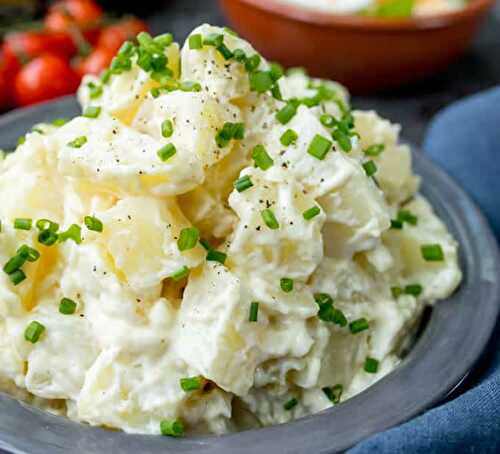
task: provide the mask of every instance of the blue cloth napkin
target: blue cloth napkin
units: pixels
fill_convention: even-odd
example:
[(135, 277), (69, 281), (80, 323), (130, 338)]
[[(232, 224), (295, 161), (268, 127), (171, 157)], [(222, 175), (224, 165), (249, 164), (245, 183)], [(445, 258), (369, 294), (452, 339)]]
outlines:
[[(499, 453), (500, 447), (500, 326), (497, 326), (496, 332), (484, 357), (478, 366), (475, 380), (457, 397), (400, 426), (374, 436), (350, 450), (349, 454), (396, 453), (414, 453), (437, 454), (460, 453)], [(496, 88), (457, 103), (439, 113), (430, 126), (423, 147), (426, 153), (439, 165), (458, 181), (461, 186), (474, 198), (488, 218), (498, 240), (500, 236), (500, 88)]]

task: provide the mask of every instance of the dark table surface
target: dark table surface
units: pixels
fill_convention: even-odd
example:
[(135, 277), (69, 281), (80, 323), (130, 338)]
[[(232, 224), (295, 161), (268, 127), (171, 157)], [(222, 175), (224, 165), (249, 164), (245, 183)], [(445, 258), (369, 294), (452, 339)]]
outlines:
[[(375, 109), (382, 115), (394, 121), (402, 124), (404, 138), (419, 145), (429, 121), (437, 111), (454, 101), (463, 97), (489, 88), (500, 83), (500, 1), (484, 23), (473, 45), (468, 53), (442, 73), (432, 78), (411, 86), (385, 93), (353, 98), (353, 107), (363, 109)], [(219, 9), (217, 0), (170, 0), (163, 3), (149, 20), (154, 33), (172, 31), (178, 40), (183, 40), (194, 27), (205, 22), (217, 25), (225, 25), (226, 21)]]

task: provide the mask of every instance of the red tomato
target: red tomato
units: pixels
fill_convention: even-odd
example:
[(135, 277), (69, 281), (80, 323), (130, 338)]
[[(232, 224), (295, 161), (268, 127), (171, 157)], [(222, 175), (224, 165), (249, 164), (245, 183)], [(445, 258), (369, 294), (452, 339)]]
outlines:
[(17, 75), (15, 79), (15, 98), (18, 105), (24, 106), (37, 103), (75, 92), (79, 84), (79, 77), (64, 59), (56, 54), (44, 53), (27, 64)]
[(76, 25), (83, 29), (95, 27), (101, 18), (103, 13), (102, 9), (92, 0), (61, 0), (52, 5), (49, 10), (45, 20), (46, 27), (51, 30), (60, 31), (66, 31), (72, 26)]
[(89, 56), (83, 59), (77, 64), (76, 69), (79, 75), (82, 77), (86, 74), (93, 74), (98, 75), (105, 69), (109, 66), (115, 54), (115, 52), (106, 48), (97, 47)]
[(0, 68), (0, 112), (2, 112), (10, 107), (11, 103), (11, 100), (9, 95), (11, 91), (11, 87), (9, 85), (8, 79), (7, 75), (4, 70)]
[(63, 32), (21, 32), (8, 35), (4, 44), (4, 50), (7, 58), (14, 58), (20, 60), (33, 58), (45, 52), (49, 52), (58, 54), (68, 59), (72, 57), (77, 51), (74, 39), (69, 33)]
[(8, 108), (13, 106), (13, 85), (15, 77), (20, 68), (19, 62), (16, 58), (12, 58), (5, 54), (5, 52), (0, 52), (0, 111), (6, 110)]
[(148, 27), (144, 21), (134, 18), (125, 19), (103, 29), (97, 43), (98, 47), (109, 49), (116, 53), (123, 43), (128, 40), (134, 39), (136, 35), (143, 31), (148, 31)]

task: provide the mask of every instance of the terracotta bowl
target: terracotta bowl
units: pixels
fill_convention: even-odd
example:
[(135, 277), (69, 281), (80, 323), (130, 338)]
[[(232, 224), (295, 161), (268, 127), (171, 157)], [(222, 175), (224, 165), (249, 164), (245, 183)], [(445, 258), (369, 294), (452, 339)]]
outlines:
[(471, 0), (466, 8), (456, 12), (426, 17), (395, 19), (385, 19), (356, 16), (345, 16), (322, 13), (288, 5), (277, 0), (221, 0), (222, 8), (234, 28), (268, 58), (288, 66), (305, 66), (312, 75), (334, 79), (344, 84), (356, 94), (393, 87), (417, 80), (443, 69), (466, 50), (485, 15), (494, 4), (496, 0)]

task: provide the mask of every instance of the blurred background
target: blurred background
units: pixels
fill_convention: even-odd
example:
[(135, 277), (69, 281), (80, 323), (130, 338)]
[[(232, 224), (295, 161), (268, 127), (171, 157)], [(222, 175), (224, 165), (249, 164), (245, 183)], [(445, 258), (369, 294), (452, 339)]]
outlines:
[[(4, 112), (14, 108), (26, 106), (74, 91), (82, 74), (88, 72), (98, 73), (108, 65), (110, 60), (123, 41), (143, 30), (148, 30), (153, 34), (171, 32), (181, 43), (192, 29), (205, 22), (217, 25), (230, 25), (247, 38), (263, 53), (286, 64), (292, 62), (310, 66), (309, 54), (321, 55), (322, 62), (333, 62), (329, 72), (335, 72), (337, 52), (333, 46), (344, 38), (341, 49), (347, 49), (340, 64), (348, 59), (350, 43), (362, 53), (355, 59), (364, 69), (362, 58), (366, 58), (366, 70), (355, 69), (370, 83), (361, 90), (354, 80), (353, 104), (355, 108), (375, 109), (382, 115), (402, 124), (405, 139), (420, 144), (427, 122), (439, 109), (457, 99), (493, 86), (500, 82), (500, 1), (470, 0), (477, 8), (469, 13), (467, 3), (460, 4), (446, 21), (430, 14), (390, 25), (383, 42), (377, 43), (381, 27), (374, 23), (383, 15), (392, 15), (392, 9), (377, 10), (376, 14), (366, 9), (355, 14), (353, 20), (343, 15), (338, 26), (322, 25), (321, 12), (309, 6), (301, 9), (299, 0), (278, 0), (283, 4), (269, 13), (266, 6), (253, 11), (246, 11), (246, 2), (241, 0), (142, 0), (138, 1), (100, 0), (70, 0), (57, 2), (34, 0), (0, 0), (0, 110)], [(423, 58), (418, 52), (436, 56), (445, 55), (451, 44), (436, 36), (433, 41), (423, 43), (423, 36), (431, 37), (439, 27), (456, 27), (455, 35), (469, 26), (469, 35), (463, 39), (464, 49), (416, 81), (385, 84), (377, 82), (387, 77), (373, 63), (381, 59), (374, 52), (383, 47), (393, 71), (403, 70), (404, 63), (389, 52), (400, 47), (403, 56), (414, 51), (413, 61), (423, 65)], [(368, 39), (377, 46), (366, 51), (368, 44), (356, 40), (368, 31), (379, 34)], [(300, 33), (300, 52), (289, 55), (295, 44), (289, 40)], [(350, 83), (349, 75), (339, 70), (339, 78)], [(61, 86), (54, 87), (45, 81), (61, 80)], [(404, 42), (411, 32), (414, 44)], [(330, 1), (339, 2), (344, 0), (319, 0), (319, 4)], [(347, 30), (349, 34), (340, 38), (338, 34)], [(255, 4), (266, 4), (263, 0), (255, 0)], [(414, 70), (411, 65), (405, 69), (410, 73)], [(461, 16), (470, 22), (461, 24)], [(267, 21), (267, 14), (272, 14), (271, 21)], [(406, 29), (406, 35), (397, 35)], [(325, 41), (332, 38), (332, 45)], [(270, 0), (268, 6), (277, 2)], [(304, 20), (309, 23), (305, 29)]]

